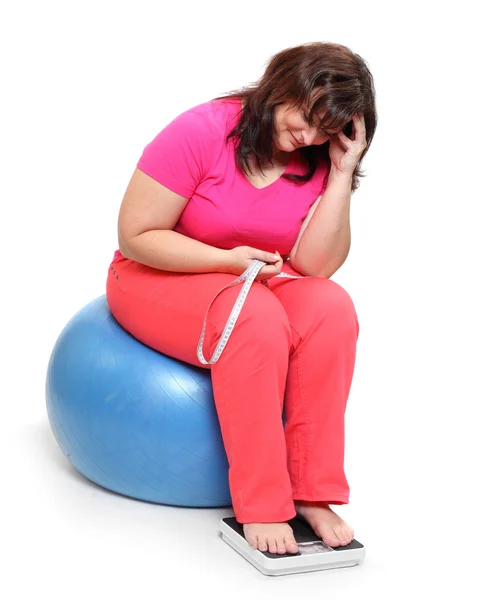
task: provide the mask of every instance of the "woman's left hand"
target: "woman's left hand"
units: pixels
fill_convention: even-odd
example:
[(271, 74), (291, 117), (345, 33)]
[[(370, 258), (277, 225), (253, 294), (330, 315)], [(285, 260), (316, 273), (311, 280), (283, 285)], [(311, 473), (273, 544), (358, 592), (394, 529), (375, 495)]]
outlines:
[(330, 139), (329, 155), (331, 160), (331, 168), (341, 173), (352, 175), (367, 145), (365, 123), (363, 114), (359, 115), (354, 114), (352, 118), (353, 123), (352, 138), (348, 138), (342, 131), (336, 136)]

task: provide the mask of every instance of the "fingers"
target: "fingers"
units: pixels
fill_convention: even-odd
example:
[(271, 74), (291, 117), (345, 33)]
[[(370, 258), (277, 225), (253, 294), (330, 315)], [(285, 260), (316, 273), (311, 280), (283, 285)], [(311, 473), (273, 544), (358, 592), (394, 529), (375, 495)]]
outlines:
[(265, 262), (272, 263), (276, 262), (278, 259), (278, 254), (275, 254), (267, 252), (262, 252), (260, 257), (257, 257), (261, 260)]
[(267, 263), (276, 263), (281, 257), (277, 250), (276, 253), (272, 253), (256, 249), (252, 249), (252, 258), (255, 258)]
[[(353, 118), (353, 124), (355, 132), (357, 132), (360, 137), (365, 138), (366, 134), (366, 128), (365, 123), (364, 114), (354, 114), (352, 120)], [(358, 138), (358, 136), (355, 136), (356, 141)]]
[(256, 276), (256, 280), (260, 281), (274, 277), (279, 274), (282, 270), (283, 264), (283, 260), (281, 256), (277, 252), (276, 260), (275, 264), (265, 264)]
[(256, 276), (255, 280), (259, 281), (272, 278), (272, 277), (276, 276), (279, 272), (276, 266), (270, 265), (266, 265), (262, 267), (262, 268)]
[(352, 137), (347, 137), (342, 131), (338, 132), (338, 137), (339, 141), (343, 144), (349, 149), (353, 150), (358, 142), (359, 142), (365, 145), (366, 143), (366, 129), (365, 125), (364, 114), (354, 114), (352, 117), (353, 124)]

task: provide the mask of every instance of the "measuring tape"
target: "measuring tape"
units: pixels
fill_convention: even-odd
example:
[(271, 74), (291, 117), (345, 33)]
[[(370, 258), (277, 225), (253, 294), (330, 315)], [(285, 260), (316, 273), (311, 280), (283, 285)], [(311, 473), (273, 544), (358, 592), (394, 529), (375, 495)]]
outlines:
[[(231, 334), (244, 303), (257, 274), (266, 263), (255, 258), (241, 276), (221, 289), (215, 296), (208, 307), (205, 317), (197, 349), (197, 356), (201, 363), (207, 365), (213, 365), (219, 358), (224, 349)], [(204, 357), (202, 349), (206, 330), (206, 323), (209, 310), (214, 301), (221, 292), (244, 281), (244, 283), (229, 317), (219, 342), (209, 363)], [(303, 278), (303, 276), (297, 276), (281, 272), (273, 277)]]

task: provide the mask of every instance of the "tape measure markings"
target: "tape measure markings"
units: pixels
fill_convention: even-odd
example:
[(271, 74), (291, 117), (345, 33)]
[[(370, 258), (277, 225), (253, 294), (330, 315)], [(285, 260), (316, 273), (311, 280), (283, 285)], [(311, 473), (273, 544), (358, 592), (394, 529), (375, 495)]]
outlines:
[[(257, 275), (263, 266), (268, 263), (255, 259), (252, 262), (240, 277), (225, 286), (214, 296), (207, 309), (197, 349), (197, 354), (198, 358), (202, 364), (209, 365), (216, 363), (225, 347), (244, 304), (248, 293)], [(210, 361), (206, 360), (203, 354), (203, 345), (205, 336), (207, 319), (211, 306), (219, 294), (225, 290), (244, 281), (244, 283), (227, 321), (221, 337)], [(303, 278), (306, 276), (297, 276), (281, 272), (274, 277)]]

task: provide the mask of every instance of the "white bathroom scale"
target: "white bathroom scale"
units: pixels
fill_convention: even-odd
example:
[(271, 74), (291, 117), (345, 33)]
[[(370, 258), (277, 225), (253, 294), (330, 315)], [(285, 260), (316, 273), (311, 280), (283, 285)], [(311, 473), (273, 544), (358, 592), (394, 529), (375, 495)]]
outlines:
[(273, 554), (267, 551), (261, 551), (253, 548), (245, 538), (242, 524), (238, 523), (234, 517), (222, 518), (220, 525), (220, 532), (223, 540), (233, 548), (261, 572), (266, 575), (274, 576), (337, 568), (349, 567), (361, 564), (365, 556), (365, 547), (354, 538), (348, 546), (329, 547), (314, 532), (307, 522), (297, 516), (287, 523), (292, 527), (299, 551), (295, 554)]

